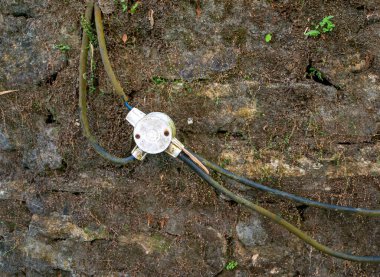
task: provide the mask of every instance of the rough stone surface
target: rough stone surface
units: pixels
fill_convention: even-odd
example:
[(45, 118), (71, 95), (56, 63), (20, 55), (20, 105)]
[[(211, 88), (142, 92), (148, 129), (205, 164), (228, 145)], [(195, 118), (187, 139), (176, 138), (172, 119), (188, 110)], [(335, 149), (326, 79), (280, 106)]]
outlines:
[(99, 0), (98, 3), (100, 8), (102, 12), (103, 13), (108, 15), (109, 14), (113, 13), (115, 10), (115, 3), (118, 4), (116, 1), (110, 0)]
[(23, 157), (23, 164), (25, 168), (39, 171), (43, 171), (49, 169), (55, 170), (56, 169), (60, 169), (63, 165), (63, 159), (59, 152), (57, 145), (57, 136), (58, 128), (48, 128), (38, 135), (37, 140), (37, 147), (31, 150), (26, 152)]
[(44, 204), (40, 196), (33, 195), (28, 196), (26, 199), (26, 203), (27, 207), (32, 214), (41, 215), (45, 214), (44, 213)]
[(211, 50), (200, 52), (202, 51), (194, 52), (189, 52), (183, 53), (183, 61), (179, 63), (180, 70), (179, 75), (181, 78), (189, 81), (208, 78), (212, 72), (222, 72), (227, 71), (233, 68), (236, 64), (236, 59), (237, 57), (232, 48), (228, 49), (220, 49), (216, 48)]
[(243, 222), (239, 222), (236, 226), (236, 230), (238, 238), (245, 246), (250, 247), (262, 245), (265, 245), (268, 235), (262, 225), (259, 219), (254, 217), (253, 217), (248, 220), (249, 221)]
[(84, 228), (80, 228), (71, 222), (72, 220), (69, 216), (59, 215), (54, 213), (47, 217), (39, 216), (35, 213), (32, 217), (32, 220), (29, 226), (28, 236), (32, 236), (43, 235), (43, 236), (54, 239), (59, 239), (64, 240), (69, 238), (78, 241), (92, 241), (96, 239), (105, 239), (109, 236), (104, 226), (100, 226), (96, 229), (89, 227)]
[(170, 234), (173, 235), (180, 236), (184, 235), (185, 231), (185, 225), (186, 215), (183, 211), (179, 211), (169, 210), (164, 213), (163, 218), (163, 223), (165, 226), (165, 231)]
[(28, 184), (25, 180), (6, 180), (6, 179), (0, 181), (0, 199), (5, 200), (24, 200), (25, 196), (24, 194)]
[(67, 23), (60, 26), (61, 28), (54, 37), (48, 32), (46, 32), (46, 26), (50, 24), (49, 28), (56, 27), (63, 22), (60, 18), (55, 22), (48, 23), (52, 16), (51, 14), (46, 14), (45, 9), (54, 8), (53, 4), (39, 0), (32, 1), (4, 1), (0, 4), (1, 22), (0, 35), (1, 39), (0, 56), (0, 89), (14, 89), (28, 86), (29, 83), (38, 84), (53, 82), (57, 74), (67, 64), (67, 57), (64, 53), (54, 48), (54, 45), (62, 44), (71, 45), (71, 39), (67, 29)]
[(205, 253), (204, 255), (205, 261), (211, 268), (213, 273), (216, 274), (222, 271), (227, 261), (226, 262), (227, 247), (227, 243), (224, 237), (216, 230), (211, 227), (205, 228), (199, 225), (201, 238), (205, 241)]
[[(177, 137), (189, 148), (230, 170), (272, 187), (327, 203), (357, 207), (378, 208), (380, 196), (380, 49), (379, 0), (328, 1), (323, 5), (317, 1), (214, 0), (204, 1), (142, 1), (134, 14), (122, 11), (120, 1), (98, 1), (102, 9), (107, 46), (112, 66), (132, 104), (145, 112), (160, 111), (169, 114), (177, 126)], [(276, 224), (218, 194), (179, 161), (163, 155), (148, 156), (146, 160), (123, 166), (113, 165), (96, 154), (82, 134), (78, 112), (78, 65), (81, 33), (80, 18), (85, 10), (85, 1), (39, 0), (0, 1), (0, 91), (15, 89), (19, 91), (0, 96), (0, 276), (277, 276), (380, 276), (379, 265), (347, 262), (324, 255), (308, 246)], [(365, 255), (379, 255), (380, 222), (378, 218), (359, 217), (316, 209), (281, 199), (221, 177), (217, 179), (242, 196), (266, 208), (304, 230), (318, 241), (340, 251)], [(116, 96), (103, 68), (98, 48), (95, 47), (92, 61), (96, 68), (92, 77), (96, 90), (88, 95), (88, 108), (91, 130), (102, 146), (119, 157), (128, 156), (133, 148), (132, 129), (124, 120), (127, 112)], [(305, 38), (304, 31), (318, 23), (326, 15), (334, 15), (335, 30), (316, 38)], [(323, 73), (323, 81), (306, 73), (311, 66)], [(236, 261), (239, 265), (232, 272), (226, 269), (228, 261)], [(67, 52), (55, 48), (60, 44), (71, 47)], [(267, 33), (272, 33), (271, 43), (264, 42)]]
[(11, 150), (13, 148), (9, 140), (5, 134), (0, 130), (0, 150)]

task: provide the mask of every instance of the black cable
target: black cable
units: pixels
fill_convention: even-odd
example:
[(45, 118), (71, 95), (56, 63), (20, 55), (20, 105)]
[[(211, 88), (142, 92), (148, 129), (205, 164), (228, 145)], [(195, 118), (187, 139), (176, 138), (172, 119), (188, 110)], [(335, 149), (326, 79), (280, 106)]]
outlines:
[(111, 154), (105, 149), (96, 142), (90, 141), (89, 141), (92, 146), (96, 152), (104, 158), (114, 163), (124, 165), (136, 160), (136, 158), (132, 155), (128, 157), (124, 158), (120, 158), (115, 156)]
[(234, 201), (247, 207), (270, 219), (276, 223), (282, 226), (289, 231), (311, 246), (320, 251), (328, 255), (347, 260), (359, 262), (376, 263), (380, 263), (380, 256), (357, 256), (336, 251), (318, 242), (302, 231), (290, 223), (283, 219), (279, 216), (260, 206), (253, 203), (242, 197), (237, 195), (226, 188), (213, 179), (211, 176), (206, 173), (198, 166), (183, 152), (177, 157), (182, 161), (188, 166), (198, 175), (205, 181), (219, 192), (224, 194)]
[[(283, 219), (279, 216), (233, 193), (221, 185), (212, 178), (182, 152), (178, 157), (199, 175), (204, 180), (218, 191), (226, 195), (236, 202), (242, 204), (279, 224), (298, 237), (315, 248), (329, 255), (343, 259), (361, 262), (369, 262), (380, 263), (380, 256), (356, 256), (335, 251), (319, 243), (303, 232), (299, 229)], [(87, 92), (86, 88), (87, 84), (84, 76), (86, 72), (86, 65), (89, 41), (85, 32), (83, 36), (80, 66), (80, 79), (79, 102), (81, 113), (81, 118), (84, 134), (88, 139), (94, 148), (100, 155), (109, 160), (117, 163), (126, 164), (136, 159), (132, 156), (125, 158), (118, 158), (109, 153), (97, 143), (96, 139), (91, 134), (87, 114), (87, 104), (86, 100)], [(301, 197), (275, 189), (270, 188), (252, 181), (228, 171), (210, 162), (199, 156), (197, 156), (205, 165), (218, 172), (230, 178), (249, 186), (256, 188), (293, 200), (303, 203), (310, 206), (314, 206), (322, 208), (368, 215), (380, 215), (380, 210), (375, 210), (359, 209), (327, 204)], [(117, 94), (123, 97), (124, 105), (130, 110), (134, 108), (127, 103), (128, 98), (125, 94), (113, 71), (106, 51), (103, 27), (101, 20), (101, 13), (99, 7), (95, 4), (95, 18), (98, 35), (99, 47), (101, 51), (103, 63)], [(91, 20), (93, 6), (93, 2), (89, 2), (86, 14), (87, 20)]]
[(188, 151), (196, 157), (207, 167), (225, 176), (245, 185), (285, 198), (304, 204), (310, 206), (336, 211), (345, 212), (363, 215), (370, 216), (380, 216), (380, 210), (374, 210), (362, 208), (357, 208), (346, 206), (342, 206), (331, 204), (321, 202), (302, 197), (286, 192), (276, 189), (271, 188), (238, 175), (227, 170), (207, 160), (201, 156), (192, 152)]

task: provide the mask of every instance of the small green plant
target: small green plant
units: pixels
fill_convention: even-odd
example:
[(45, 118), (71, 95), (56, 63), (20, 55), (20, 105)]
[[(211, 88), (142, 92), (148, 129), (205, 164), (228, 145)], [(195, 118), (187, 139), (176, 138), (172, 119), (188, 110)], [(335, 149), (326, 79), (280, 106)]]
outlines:
[(140, 2), (139, 1), (135, 3), (134, 3), (131, 8), (130, 11), (130, 12), (132, 15), (136, 13), (138, 6), (139, 8)]
[(69, 46), (66, 44), (56, 44), (58, 45), (54, 45), (53, 48), (54, 49), (56, 49), (62, 52), (66, 52), (70, 50), (71, 49), (70, 46)]
[(268, 43), (270, 43), (272, 39), (272, 35), (273, 34), (269, 33), (265, 35), (265, 41)]
[(305, 35), (309, 37), (316, 37), (320, 35), (320, 31), (316, 30), (311, 30), (305, 33)]
[(324, 17), (322, 21), (319, 24), (319, 25), (322, 29), (323, 33), (330, 32), (335, 28), (335, 23), (334, 25), (332, 21), (330, 20), (335, 17), (333, 16), (326, 16), (328, 17)]
[(238, 262), (236, 261), (229, 261), (226, 266), (226, 270), (233, 270), (237, 268), (238, 264)]
[(127, 0), (120, 0), (121, 8), (122, 6), (122, 11), (125, 12), (128, 10), (128, 5)]
[(90, 44), (91, 55), (90, 66), (90, 77), (88, 82), (89, 88), (89, 93), (91, 94), (95, 93), (96, 89), (96, 83), (95, 85), (96, 78), (95, 74), (96, 68), (96, 63), (94, 59), (94, 48), (92, 44)]
[(286, 134), (284, 138), (284, 144), (285, 146), (289, 146), (291, 137), (291, 134)]
[(320, 23), (314, 27), (316, 28), (304, 33), (306, 36), (311, 37), (317, 37), (321, 34), (324, 33), (332, 32), (335, 27), (335, 25), (331, 20), (335, 17), (333, 16), (325, 16)]
[(81, 24), (83, 31), (87, 36), (89, 40), (89, 46), (91, 58), (90, 63), (90, 71), (88, 80), (89, 92), (91, 94), (95, 93), (96, 89), (95, 83), (96, 79), (95, 73), (96, 69), (96, 62), (94, 59), (94, 49), (97, 45), (97, 37), (94, 29), (90, 22), (89, 23), (83, 15), (81, 18)]
[(225, 158), (221, 160), (220, 165), (222, 167), (223, 167), (227, 166), (231, 164), (231, 159), (227, 158)]
[(193, 91), (193, 89), (189, 84), (185, 83), (184, 86), (185, 91), (188, 93), (192, 93)]
[(168, 81), (165, 79), (165, 78), (157, 76), (154, 76), (152, 79), (153, 83), (157, 85), (164, 84)]
[(322, 72), (317, 69), (313, 67), (310, 67), (308, 70), (308, 74), (310, 77), (314, 77), (314, 76), (318, 78), (318, 79), (322, 81), (324, 80)]
[(81, 19), (81, 25), (83, 30), (86, 34), (89, 39), (91, 45), (92, 44), (95, 48), (97, 45), (97, 37), (93, 27), (92, 27), (91, 23), (88, 22), (84, 16), (82, 16)]

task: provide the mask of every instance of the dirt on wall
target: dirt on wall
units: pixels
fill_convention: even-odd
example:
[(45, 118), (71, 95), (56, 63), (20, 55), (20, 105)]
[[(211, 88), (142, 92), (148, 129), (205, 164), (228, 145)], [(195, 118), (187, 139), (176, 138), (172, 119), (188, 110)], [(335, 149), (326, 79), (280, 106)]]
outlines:
[[(330, 203), (375, 209), (380, 207), (380, 4), (377, 0), (294, 1), (218, 0), (142, 0), (133, 14), (129, 11), (136, 1), (103, 0), (99, 3), (103, 13), (108, 51), (114, 69), (132, 104), (145, 112), (160, 111), (169, 115), (176, 123), (178, 138), (191, 149), (235, 172), (284, 191)], [(0, 0), (0, 91), (17, 90), (0, 96), (0, 273), (4, 276), (380, 276), (380, 265), (344, 261), (323, 255), (273, 223), (218, 194), (179, 161), (163, 154), (148, 156), (146, 160), (122, 167), (109, 163), (96, 154), (82, 135), (78, 110), (78, 68), (85, 1), (41, 0)], [(359, 255), (380, 255), (380, 219), (356, 216), (315, 209), (247, 188), (235, 182), (215, 176), (239, 194), (282, 216), (321, 242), (335, 249)], [(133, 148), (132, 129), (125, 120), (127, 111), (117, 97), (103, 69), (98, 48), (92, 58), (96, 68), (86, 76), (93, 81), (89, 98), (90, 125), (102, 145), (116, 155), (127, 156)], [(335, 29), (314, 39), (303, 34), (329, 15), (334, 16)], [(236, 269), (227, 270), (226, 264), (237, 261)], [(265, 39), (266, 34), (273, 34), (269, 43)], [(129, 5), (123, 12), (123, 3)]]

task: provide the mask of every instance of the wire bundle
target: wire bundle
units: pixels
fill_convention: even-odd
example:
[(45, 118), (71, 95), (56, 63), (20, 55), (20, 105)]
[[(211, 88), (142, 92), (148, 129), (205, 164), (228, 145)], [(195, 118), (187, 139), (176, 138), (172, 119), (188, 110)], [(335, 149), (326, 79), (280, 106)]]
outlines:
[[(279, 216), (260, 206), (232, 192), (220, 184), (193, 162), (187, 155), (182, 152), (178, 158), (188, 165), (188, 166), (205, 181), (219, 192), (222, 193), (230, 198), (234, 201), (251, 209), (268, 218), (274, 222), (280, 225), (314, 248), (328, 255), (347, 260), (359, 262), (380, 263), (380, 256), (357, 256), (336, 251), (318, 242), (296, 227)], [(199, 159), (209, 168), (241, 183), (264, 191), (309, 205), (330, 210), (355, 213), (364, 215), (379, 216), (380, 214), (380, 210), (357, 209), (350, 207), (333, 205), (311, 200), (278, 190), (270, 188), (239, 176), (220, 167), (210, 162), (198, 155), (194, 154)]]
[[(211, 162), (202, 157), (187, 150), (180, 153), (181, 154), (177, 157), (193, 170), (198, 175), (211, 186), (219, 192), (227, 196), (234, 201), (251, 209), (268, 218), (286, 229), (308, 244), (320, 251), (328, 255), (347, 260), (359, 262), (380, 263), (380, 256), (358, 256), (336, 251), (318, 242), (296, 227), (279, 216), (260, 206), (234, 193), (223, 186), (215, 180), (190, 158), (191, 154), (196, 157), (207, 167), (222, 175), (248, 186), (282, 197), (314, 207), (336, 211), (369, 216), (380, 216), (380, 210), (374, 210), (335, 205), (319, 202), (265, 186), (243, 177), (237, 175)], [(136, 159), (132, 156), (125, 158), (120, 158), (111, 154), (99, 145), (95, 137), (91, 134), (87, 114), (87, 82), (85, 78), (87, 67), (87, 62), (89, 43), (89, 39), (85, 31), (83, 35), (81, 50), (79, 72), (79, 100), (80, 116), (84, 135), (89, 141), (96, 152), (109, 161), (119, 164), (126, 164)], [(90, 1), (87, 4), (85, 19), (91, 23), (93, 12), (95, 16), (95, 22), (99, 47), (105, 70), (116, 92), (121, 98), (127, 108), (131, 111), (132, 107), (128, 103), (128, 98), (124, 92), (112, 68), (107, 52), (101, 15), (101, 11), (97, 5)]]
[[(136, 159), (132, 155), (126, 158), (120, 158), (111, 154), (98, 143), (95, 137), (91, 134), (87, 112), (87, 82), (85, 77), (87, 69), (87, 64), (89, 44), (89, 39), (87, 34), (83, 32), (80, 58), (79, 73), (79, 101), (80, 117), (84, 136), (88, 139), (95, 151), (104, 158), (115, 163), (125, 165)], [(95, 20), (99, 47), (105, 69), (117, 94), (121, 97), (126, 104), (128, 99), (124, 92), (112, 69), (108, 56), (105, 42), (103, 26), (101, 18), (101, 12), (98, 6), (95, 4)], [(94, 3), (91, 1), (87, 3), (87, 7), (85, 15), (86, 21), (91, 23), (94, 9)]]

